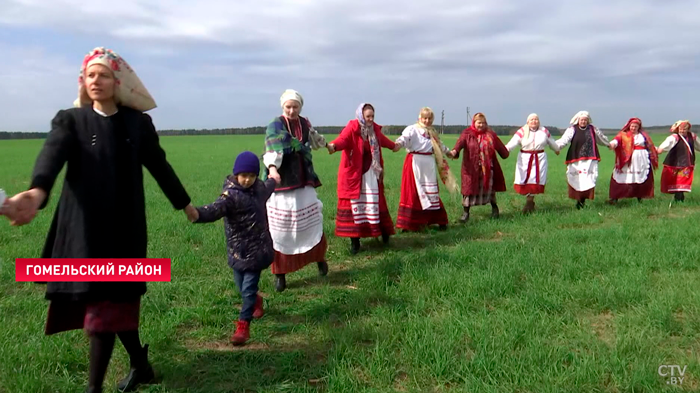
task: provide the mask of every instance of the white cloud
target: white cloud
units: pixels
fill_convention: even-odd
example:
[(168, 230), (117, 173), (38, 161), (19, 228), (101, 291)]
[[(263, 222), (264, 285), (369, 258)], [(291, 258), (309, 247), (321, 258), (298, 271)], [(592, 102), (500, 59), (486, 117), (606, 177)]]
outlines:
[[(700, 13), (700, 2), (691, 0), (661, 1), (646, 0), (592, 1), (434, 0), (429, 3), (392, 0), (241, 0), (233, 2), (209, 0), (188, 3), (157, 0), (90, 1), (64, 0), (0, 0), (0, 25), (20, 29), (50, 29), (66, 36), (89, 36), (98, 32), (123, 44), (117, 51), (140, 55), (139, 73), (149, 75), (148, 85), (161, 104), (157, 113), (166, 127), (247, 126), (259, 123), (265, 111), (275, 110), (278, 92), (292, 86), (320, 101), (317, 124), (343, 124), (349, 109), (368, 95), (379, 97), (388, 114), (396, 114), (389, 123), (407, 122), (397, 115), (415, 110), (402, 107), (425, 101), (459, 114), (467, 101), (491, 113), (496, 122), (520, 124), (522, 115), (535, 111), (561, 124), (580, 107), (598, 108), (603, 126), (612, 126), (629, 116), (615, 111), (633, 101), (652, 120), (645, 123), (670, 123), (677, 117), (692, 117), (692, 109), (685, 96), (673, 93), (697, 91), (699, 82), (694, 73), (700, 50), (695, 44), (700, 28), (695, 19)], [(50, 69), (25, 65), (13, 56), (0, 70), (13, 70), (13, 82), (0, 82), (15, 102), (30, 105), (31, 97), (21, 92), (17, 80), (34, 92), (44, 83), (51, 90), (67, 85), (62, 74)], [(2, 49), (24, 52), (26, 59), (42, 59), (19, 40)], [(0, 128), (21, 124), (28, 119), (13, 113), (0, 119)], [(42, 106), (57, 105), (57, 93), (53, 101), (37, 104)], [(219, 115), (224, 105), (230, 116)], [(64, 58), (58, 63), (72, 70)], [(308, 100), (310, 113), (315, 104)]]

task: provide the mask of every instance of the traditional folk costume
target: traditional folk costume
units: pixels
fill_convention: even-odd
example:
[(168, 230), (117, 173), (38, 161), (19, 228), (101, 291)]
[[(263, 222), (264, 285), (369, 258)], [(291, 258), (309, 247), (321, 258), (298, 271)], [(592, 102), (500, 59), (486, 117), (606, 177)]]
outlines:
[[(42, 258), (145, 258), (147, 254), (147, 228), (142, 166), (147, 168), (175, 209), (184, 209), (190, 202), (190, 198), (166, 158), (150, 116), (142, 112), (155, 108), (155, 102), (129, 65), (113, 51), (97, 47), (85, 57), (80, 71), (78, 99), (73, 103), (77, 108), (59, 111), (52, 122), (52, 129), (36, 161), (30, 188), (40, 188), (46, 192), (46, 197), (39, 209), (45, 208), (57, 176), (66, 163), (67, 169), (63, 188), (42, 254)], [(138, 384), (152, 381), (154, 374), (147, 357), (148, 345), (141, 347), (139, 335), (140, 299), (147, 289), (146, 282), (48, 282), (45, 299), (50, 300), (46, 330), (48, 335), (75, 329), (84, 329), (90, 337), (90, 355), (89, 392), (101, 392), (104, 377), (113, 349), (116, 335), (130, 355), (131, 367), (129, 375), (118, 384), (119, 391), (133, 391)], [(94, 109), (85, 87), (86, 69), (95, 64), (105, 65), (113, 72), (117, 112), (110, 115)]]
[(403, 167), (401, 193), (397, 219), (397, 227), (407, 231), (417, 231), (427, 226), (435, 224), (439, 225), (442, 230), (446, 229), (448, 222), (447, 214), (439, 194), (438, 177), (438, 171), (441, 179), (452, 192), (457, 190), (456, 182), (444, 157), (449, 151), (439, 138), (436, 130), (431, 126), (427, 126), (419, 122), (405, 128), (396, 143), (408, 151)]
[[(691, 192), (694, 173), (695, 155), (695, 151), (700, 149), (700, 144), (698, 144), (697, 135), (690, 131), (691, 126), (688, 120), (682, 120), (675, 123), (671, 128), (672, 135), (666, 138), (662, 144), (657, 148), (658, 153), (665, 152), (669, 152), (663, 164), (664, 165), (661, 178), (661, 192), (675, 195), (674, 199), (677, 201), (684, 201), (684, 192)], [(688, 129), (685, 135), (680, 135), (679, 130), (682, 125), (687, 125)]]
[[(534, 195), (540, 194), (544, 193), (547, 179), (548, 167), (548, 162), (547, 155), (544, 150), (547, 145), (557, 153), (560, 149), (546, 128), (541, 126), (535, 130), (530, 129), (530, 126), (526, 124), (518, 130), (505, 147), (510, 152), (517, 146), (521, 146), (518, 156), (515, 172), (514, 188), (517, 193), (521, 195), (525, 195), (527, 199), (523, 212), (530, 212), (535, 209)], [(528, 122), (538, 116), (535, 114), (528, 115)]]
[(337, 184), (338, 199), (335, 234), (339, 237), (351, 237), (351, 253), (359, 252), (360, 238), (377, 237), (381, 235), (385, 243), (389, 241), (389, 236), (395, 234), (394, 225), (386, 203), (383, 180), (384, 170), (381, 148), (394, 149), (395, 144), (381, 132), (381, 126), (375, 123), (368, 125), (362, 113), (367, 103), (361, 103), (356, 112), (356, 119), (349, 121), (338, 137), (330, 143), (338, 151), (342, 151)]
[(598, 164), (601, 158), (597, 145), (602, 145), (609, 147), (609, 142), (607, 138), (598, 128), (590, 123), (583, 129), (579, 124), (579, 119), (586, 118), (591, 123), (591, 117), (587, 111), (580, 111), (570, 120), (570, 126), (556, 143), (560, 149), (571, 143), (566, 159), (567, 171), (568, 193), (569, 198), (577, 201), (577, 208), (582, 208), (585, 204), (586, 199), (594, 200), (595, 188), (598, 176)]
[[(283, 115), (272, 120), (267, 127), (265, 141), (266, 152), (263, 156), (264, 168), (262, 180), (266, 180), (269, 174), (269, 166), (275, 166), (282, 180), (276, 187), (275, 191), (267, 202), (268, 219), (275, 252), (275, 258), (270, 271), (276, 275), (276, 289), (281, 292), (286, 288), (285, 274), (297, 271), (313, 262), (317, 262), (321, 275), (327, 274), (327, 265), (325, 261), (327, 242), (323, 229), (322, 203), (314, 189), (322, 185), (314, 170), (311, 151), (325, 146), (325, 139), (312, 126), (307, 118), (299, 117), (293, 120)], [(303, 108), (303, 99), (299, 93), (293, 90), (286, 90), (281, 97), (281, 105), (290, 100), (297, 101)]]
[(509, 152), (495, 132), (486, 125), (483, 130), (479, 130), (475, 125), (477, 119), (482, 117), (486, 124), (485, 116), (478, 112), (473, 118), (471, 126), (463, 130), (453, 149), (454, 158), (458, 158), (461, 150), (465, 150), (461, 168), (461, 191), (463, 198), (463, 206), (464, 212), (459, 221), (466, 223), (469, 219), (471, 206), (483, 205), (490, 203), (492, 207), (492, 218), (497, 218), (499, 214), (496, 198), (496, 192), (505, 192), (506, 188), (504, 176), (496, 155), (500, 155), (503, 159), (508, 158)]
[[(615, 203), (618, 199), (627, 198), (637, 198), (639, 202), (644, 198), (654, 198), (654, 171), (658, 166), (658, 154), (651, 138), (643, 129), (641, 120), (637, 118), (631, 118), (619, 133), (610, 143), (611, 148), (615, 149), (615, 168), (611, 177), (609, 194), (611, 203)], [(633, 134), (630, 130), (631, 123), (637, 123), (639, 127), (638, 134)]]

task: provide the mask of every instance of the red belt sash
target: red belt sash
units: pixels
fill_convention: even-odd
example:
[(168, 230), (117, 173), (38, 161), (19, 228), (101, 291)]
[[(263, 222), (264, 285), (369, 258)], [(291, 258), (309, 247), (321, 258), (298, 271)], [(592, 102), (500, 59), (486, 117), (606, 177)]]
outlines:
[(526, 153), (530, 154), (530, 158), (528, 163), (526, 179), (524, 180), (526, 185), (530, 177), (533, 164), (533, 162), (535, 166), (536, 178), (536, 184), (540, 185), (539, 184), (540, 180), (540, 168), (539, 163), (538, 154), (544, 152), (544, 150), (521, 150), (521, 153)]

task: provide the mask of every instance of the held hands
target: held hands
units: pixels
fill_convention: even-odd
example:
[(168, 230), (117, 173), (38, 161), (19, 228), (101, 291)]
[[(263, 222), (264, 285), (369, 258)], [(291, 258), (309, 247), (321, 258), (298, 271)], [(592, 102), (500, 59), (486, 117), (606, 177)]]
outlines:
[(6, 195), (3, 189), (0, 189), (0, 215), (4, 215), (3, 210), (3, 209), (7, 209), (9, 208), (9, 204), (6, 204)]
[(556, 150), (558, 151), (555, 151), (555, 153), (557, 156), (560, 155), (560, 151)]
[(0, 208), (0, 214), (7, 216), (12, 226), (19, 226), (27, 224), (33, 220), (40, 206), (46, 197), (46, 193), (43, 190), (36, 188), (22, 192), (6, 200)]
[(190, 222), (194, 222), (198, 220), (199, 218), (199, 212), (191, 203), (185, 207), (184, 211), (187, 217)]
[(395, 144), (395, 147), (392, 149), (390, 149), (394, 152), (398, 152), (401, 148), (401, 145), (399, 144)]
[(332, 143), (328, 143), (326, 147), (327, 147), (329, 154), (332, 154), (336, 152), (335, 145)]
[[(269, 173), (268, 177), (273, 179), (275, 180), (277, 184), (281, 183), (281, 178), (275, 166), (270, 166), (269, 169)], [(329, 144), (328, 146), (329, 152), (331, 144)]]
[(453, 149), (446, 154), (448, 158), (454, 159), (457, 155), (457, 151)]

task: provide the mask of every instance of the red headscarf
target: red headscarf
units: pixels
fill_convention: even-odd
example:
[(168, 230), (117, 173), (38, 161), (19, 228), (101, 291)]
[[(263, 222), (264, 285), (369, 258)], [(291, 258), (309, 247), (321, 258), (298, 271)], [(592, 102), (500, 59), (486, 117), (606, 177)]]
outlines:
[(645, 147), (648, 152), (653, 169), (658, 169), (658, 154), (652, 140), (647, 133), (643, 130), (642, 121), (638, 118), (630, 118), (615, 138), (618, 140), (618, 144), (615, 150), (616, 157), (615, 164), (615, 168), (619, 171), (632, 160), (631, 159), (634, 149), (634, 136), (630, 130), (631, 123), (637, 123), (639, 127), (639, 133), (645, 138)]
[[(480, 162), (483, 176), (483, 189), (484, 191), (488, 190), (492, 171), (492, 164), (496, 154), (494, 145), (493, 132), (489, 127), (484, 114), (482, 113), (478, 113), (473, 116), (472, 125), (464, 131), (472, 133), (478, 142), (479, 152), (470, 151), (470, 161), (475, 163)], [(482, 130), (478, 130), (475, 124), (480, 117), (486, 124), (486, 128)]]

